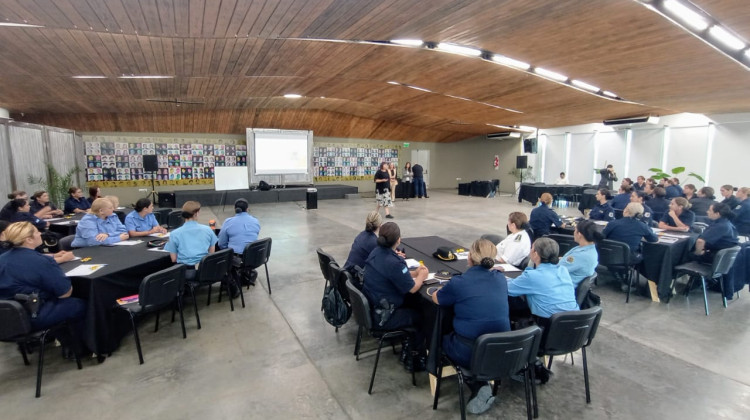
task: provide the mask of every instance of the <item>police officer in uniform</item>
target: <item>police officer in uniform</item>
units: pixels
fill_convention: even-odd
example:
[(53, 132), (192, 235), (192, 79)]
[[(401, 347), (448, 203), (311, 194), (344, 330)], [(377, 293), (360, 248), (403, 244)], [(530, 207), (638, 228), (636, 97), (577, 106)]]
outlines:
[(665, 230), (688, 232), (695, 220), (695, 214), (690, 209), (690, 204), (684, 197), (677, 197), (672, 199), (669, 209), (669, 212), (663, 216), (659, 223), (658, 227)]
[(496, 258), (500, 263), (505, 263), (520, 267), (521, 262), (529, 255), (531, 244), (530, 238), (526, 230), (527, 224), (527, 218), (525, 214), (521, 212), (514, 212), (509, 215), (507, 226), (510, 234), (496, 246), (497, 251)]
[(574, 233), (574, 238), (578, 246), (571, 249), (559, 260), (558, 265), (567, 269), (574, 286), (577, 287), (583, 279), (594, 274), (598, 263), (598, 254), (595, 243), (604, 238), (598, 230), (595, 223), (591, 221), (585, 220), (577, 223)]
[(630, 202), (635, 203), (640, 203), (643, 207), (643, 213), (640, 219), (649, 227), (654, 225), (655, 223), (653, 219), (653, 211), (645, 202), (646, 193), (642, 191), (633, 191), (631, 194)]
[[(613, 240), (625, 243), (630, 247), (632, 263), (637, 263), (642, 260), (641, 253), (641, 240), (644, 239), (649, 242), (657, 242), (659, 237), (643, 222), (637, 219), (643, 212), (643, 206), (638, 203), (630, 203), (625, 209), (623, 213), (623, 218), (608, 223), (603, 232), (603, 236), (607, 239)], [(623, 284), (623, 291), (627, 291), (628, 284)]]
[(553, 198), (550, 193), (543, 193), (540, 198), (540, 205), (531, 211), (529, 223), (533, 231), (535, 238), (539, 238), (545, 235), (549, 234), (552, 225), (559, 227), (564, 227), (565, 225), (560, 218), (561, 217), (550, 208)]
[(366, 261), (373, 249), (377, 247), (378, 232), (382, 222), (382, 218), (378, 211), (373, 211), (368, 214), (366, 219), (365, 230), (359, 233), (355, 238), (346, 261), (343, 268), (353, 273), (355, 265), (361, 268), (365, 266)]
[(712, 221), (696, 241), (694, 251), (694, 255), (690, 257), (692, 259), (707, 263), (713, 262), (714, 257), (717, 251), (735, 246), (739, 243), (737, 230), (730, 220), (735, 217), (731, 210), (723, 203), (712, 204), (707, 213), (709, 219)]
[(593, 220), (604, 221), (610, 221), (615, 220), (615, 214), (614, 210), (607, 200), (608, 189), (602, 188), (597, 191), (595, 198), (599, 202), (589, 213), (589, 219)]
[(735, 218), (734, 219), (734, 223), (738, 230), (739, 234), (747, 236), (750, 235), (750, 200), (748, 196), (750, 195), (750, 187), (742, 187), (737, 192), (736, 197), (741, 200), (738, 205), (733, 210)]
[(624, 182), (619, 188), (619, 192), (612, 200), (611, 205), (613, 209), (619, 210), (623, 210), (627, 205), (630, 201), (630, 194), (632, 190), (632, 187)]

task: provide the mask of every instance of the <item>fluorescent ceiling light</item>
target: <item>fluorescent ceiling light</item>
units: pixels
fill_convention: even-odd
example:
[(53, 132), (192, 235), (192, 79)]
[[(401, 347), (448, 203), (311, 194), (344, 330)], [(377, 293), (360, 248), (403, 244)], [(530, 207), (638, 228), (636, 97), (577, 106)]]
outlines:
[(709, 30), (709, 34), (727, 47), (734, 50), (738, 50), (744, 48), (745, 46), (744, 42), (739, 39), (720, 26), (714, 25)]
[(619, 97), (618, 96), (618, 95), (610, 91), (605, 91), (607, 90), (601, 92), (603, 93), (603, 94), (610, 97), (615, 98)]
[(0, 27), (17, 27), (38, 28), (42, 28), (45, 26), (41, 25), (37, 25), (24, 23), (0, 22)]
[(666, 0), (664, 3), (664, 7), (677, 17), (681, 21), (696, 30), (701, 31), (705, 30), (709, 24), (707, 20), (697, 12), (685, 5), (675, 0)]
[(170, 79), (174, 77), (175, 76), (167, 75), (134, 75), (130, 74), (132, 75), (123, 75), (118, 78), (123, 79)]
[(285, 94), (284, 96), (285, 98), (294, 99), (300, 98), (303, 96), (299, 94)]
[(417, 90), (425, 92), (432, 92), (431, 90), (424, 88), (419, 87), (417, 86), (409, 85), (405, 85), (406, 87)]
[(73, 79), (106, 79), (107, 77), (108, 76), (98, 75), (75, 75), (77, 76), (72, 76)]
[(594, 92), (599, 92), (600, 88), (584, 82), (583, 81), (575, 80), (575, 79), (571, 81), (572, 84), (580, 88)]
[(399, 45), (412, 46), (420, 46), (424, 45), (422, 40), (414, 39), (395, 39), (390, 41), (391, 43)]
[(401, 83), (394, 81), (389, 81), (386, 83), (393, 85), (401, 85)]
[(537, 128), (535, 127), (520, 125), (518, 128), (523, 131), (530, 131), (532, 132), (537, 130)]
[(465, 55), (472, 56), (481, 56), (481, 50), (473, 48), (452, 44), (445, 43), (437, 43), (437, 49), (447, 52), (452, 53)]
[(565, 81), (569, 78), (568, 77), (559, 73), (558, 73), (538, 67), (534, 67), (534, 72), (544, 77), (545, 77), (558, 81)]
[(508, 137), (519, 138), (521, 137), (521, 133), (517, 132), (510, 132), (508, 135)]
[(527, 70), (531, 67), (530, 64), (501, 55), (496, 54), (492, 56), (492, 60), (495, 62), (506, 65), (522, 69)]

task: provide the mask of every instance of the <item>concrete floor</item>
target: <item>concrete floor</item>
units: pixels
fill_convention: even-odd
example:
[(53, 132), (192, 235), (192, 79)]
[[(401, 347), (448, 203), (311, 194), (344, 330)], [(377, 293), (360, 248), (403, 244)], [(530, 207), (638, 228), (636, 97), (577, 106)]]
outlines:
[[(353, 320), (337, 333), (321, 318), (320, 303), (324, 283), (314, 250), (320, 246), (343, 264), (354, 236), (363, 228), (366, 213), (374, 208), (373, 199), (365, 199), (320, 201), (318, 210), (305, 210), (302, 203), (254, 205), (250, 210), (262, 223), (262, 235), (274, 238), (269, 269), (274, 294), (267, 294), (264, 274), (260, 274), (258, 285), (246, 294), (247, 308), (230, 312), (226, 301), (205, 307), (205, 299), (199, 300), (203, 329), (197, 331), (191, 311), (186, 312), (189, 337), (182, 341), (179, 324), (163, 323), (158, 333), (153, 333), (153, 318), (145, 320), (140, 329), (146, 363), (139, 366), (132, 337), (126, 337), (119, 350), (102, 365), (87, 359), (79, 372), (53, 348), (48, 353), (41, 399), (34, 399), (35, 366), (25, 367), (14, 345), (0, 345), (0, 411), (3, 420), (37, 418), (53, 413), (83, 419), (158, 418), (162, 419), (317, 418), (391, 419), (412, 418), (457, 418), (459, 409), (455, 379), (445, 380), (439, 410), (432, 411), (427, 374), (418, 374), (416, 389), (394, 355), (386, 352), (380, 363), (372, 396), (366, 393), (374, 357), (365, 357), (358, 362), (352, 357), (356, 330)], [(705, 317), (700, 293), (693, 294), (689, 301), (678, 295), (669, 305), (653, 303), (648, 298), (636, 297), (626, 306), (623, 294), (612, 284), (601, 283), (596, 290), (603, 298), (604, 315), (596, 338), (588, 353), (592, 393), (592, 404), (586, 405), (580, 354), (573, 365), (556, 360), (551, 381), (538, 389), (540, 418), (575, 419), (604, 419), (659, 418), (663, 419), (750, 418), (750, 364), (745, 356), (749, 347), (750, 294), (723, 309), (718, 293), (710, 293), (711, 316)], [(508, 212), (519, 209), (529, 212), (532, 207), (505, 196), (492, 199), (457, 196), (455, 190), (432, 191), (429, 199), (397, 201), (394, 213), (404, 236), (439, 235), (466, 246), (485, 232), (503, 233)], [(482, 418), (526, 418), (522, 384), (504, 382), (497, 402)], [(219, 208), (206, 208), (200, 218), (223, 220), (231, 214)], [(562, 213), (575, 215), (573, 207), (558, 210)], [(365, 341), (364, 348), (371, 348), (374, 341)]]

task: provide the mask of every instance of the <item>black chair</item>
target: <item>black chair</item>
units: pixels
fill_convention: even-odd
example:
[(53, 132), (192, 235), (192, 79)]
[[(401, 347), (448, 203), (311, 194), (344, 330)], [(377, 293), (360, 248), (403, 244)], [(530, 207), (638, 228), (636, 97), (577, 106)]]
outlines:
[[(217, 282), (221, 282), (221, 286), (229, 288), (229, 281), (233, 281), (233, 277), (227, 275), (229, 271), (230, 262), (232, 255), (232, 248), (221, 250), (203, 257), (200, 263), (194, 279), (185, 281), (188, 289), (189, 289), (193, 300), (196, 319), (198, 329), (202, 329), (199, 316), (195, 291), (202, 286), (208, 286), (208, 291), (207, 306), (210, 305), (211, 291), (211, 285)], [(233, 310), (233, 301), (230, 290), (228, 290), (231, 310)], [(245, 300), (240, 289), (240, 296)]]
[(186, 267), (182, 264), (177, 264), (171, 267), (149, 275), (142, 280), (139, 288), (138, 301), (115, 306), (127, 312), (130, 318), (132, 328), (140, 363), (144, 363), (139, 335), (135, 320), (137, 316), (156, 311), (156, 316), (154, 332), (158, 332), (160, 311), (176, 302), (180, 317), (183, 339), (187, 338), (184, 320), (182, 301), (182, 291), (184, 286)]
[[(464, 400), (464, 378), (472, 378), (478, 381), (485, 381), (494, 380), (493, 396), (497, 394), (497, 390), (501, 379), (508, 378), (523, 371), (527, 414), (528, 419), (532, 419), (532, 394), (536, 408), (536, 398), (534, 384), (534, 366), (542, 335), (542, 330), (534, 325), (520, 330), (482, 335), (475, 340), (472, 348), (471, 367), (467, 369), (458, 365), (443, 354), (443, 358), (449, 361), (457, 372), (461, 418), (465, 419), (466, 404)], [(437, 381), (432, 409), (436, 411), (441, 387), (443, 364), (441, 362), (437, 373)]]
[(558, 234), (551, 234), (547, 236), (558, 244), (559, 248), (559, 256), (561, 257), (571, 249), (579, 245), (576, 243), (572, 235)]
[(528, 266), (530, 262), (530, 256), (526, 256), (520, 263), (517, 267), (521, 269), (521, 270), (525, 270)]
[(67, 251), (71, 251), (75, 248), (72, 247), (72, 243), (75, 238), (75, 235), (68, 235), (59, 240), (58, 244), (61, 251), (62, 250)]
[(639, 273), (634, 269), (637, 263), (632, 256), (631, 251), (628, 245), (622, 242), (606, 239), (600, 241), (596, 244), (599, 260), (599, 265), (605, 267), (611, 272), (617, 274), (621, 274), (625, 276), (625, 280), (628, 285), (628, 289), (625, 303), (629, 303), (630, 294), (630, 290), (633, 286), (633, 283), (638, 284)]
[(481, 239), (486, 239), (490, 241), (494, 244), (496, 245), (502, 241), (503, 239), (504, 238), (500, 235), (494, 234), (485, 234), (481, 236)]
[(182, 210), (173, 210), (168, 214), (167, 221), (167, 229), (171, 230), (178, 228), (184, 224), (184, 220), (182, 216)]
[(706, 287), (706, 278), (718, 281), (722, 292), (723, 306), (727, 308), (727, 301), (724, 292), (724, 286), (723, 277), (729, 273), (741, 248), (742, 247), (738, 246), (717, 251), (712, 264), (699, 263), (694, 261), (679, 265), (674, 268), (674, 277), (687, 274), (691, 278), (685, 288), (685, 296), (687, 297), (692, 287), (693, 279), (697, 277), (701, 278), (705, 310), (705, 315), (709, 315)]
[(692, 224), (691, 228), (691, 232), (699, 234), (703, 233), (704, 230), (708, 227), (708, 223), (701, 222), (697, 222), (697, 221)]
[(583, 279), (579, 284), (576, 289), (576, 299), (577, 303), (580, 307), (583, 302), (591, 289), (593, 283), (596, 281), (597, 275), (595, 272), (594, 274)]
[[(334, 261), (329, 264), (331, 275), (330, 285), (337, 290), (346, 304), (351, 306), (351, 300), (346, 285), (347, 281), (354, 285), (354, 279), (351, 273), (343, 268), (339, 267), (337, 263)], [(338, 332), (339, 327), (335, 327), (335, 332)]]
[(124, 224), (126, 216), (125, 212), (124, 212), (120, 210), (116, 210), (113, 212), (117, 215), (120, 222)]
[(622, 209), (614, 209), (615, 220), (616, 219), (621, 219), (624, 215), (624, 210)]
[[(63, 323), (55, 325), (49, 328), (37, 331), (32, 331), (30, 315), (20, 303), (12, 300), (0, 300), (0, 341), (17, 343), (22, 354), (25, 365), (30, 365), (28, 358), (28, 346), (34, 344), (39, 344), (38, 352), (39, 354), (38, 360), (36, 390), (35, 397), (39, 398), (41, 394), (41, 387), (45, 348), (48, 334), (55, 331), (68, 327), (68, 323)], [(81, 360), (77, 354), (75, 357), (78, 369), (82, 369)]]
[(323, 251), (322, 248), (318, 248), (316, 251), (318, 258), (319, 265), (322, 273), (325, 280), (324, 289), (324, 293), (326, 287), (332, 282), (331, 277), (332, 276), (330, 263), (334, 263), (338, 268), (338, 263), (336, 263), (335, 259), (329, 254)]
[[(538, 354), (542, 356), (550, 356), (547, 368), (551, 369), (553, 356), (572, 353), (580, 349), (582, 354), (586, 399), (587, 404), (591, 402), (590, 393), (586, 349), (591, 343), (595, 336), (602, 314), (602, 308), (598, 306), (584, 310), (560, 312), (552, 315), (549, 325), (546, 329)], [(537, 410), (535, 406), (535, 415)]]
[[(359, 361), (360, 349), (363, 332), (367, 331), (369, 335), (379, 340), (375, 361), (367, 394), (371, 394), (381, 351), (384, 342), (389, 339), (392, 343), (394, 339), (401, 339), (413, 336), (414, 332), (406, 329), (392, 330), (385, 330), (373, 327), (369, 303), (365, 295), (354, 286), (348, 279), (345, 285), (348, 290), (349, 295), (352, 306), (352, 311), (358, 327), (354, 353), (357, 361)], [(416, 387), (416, 380), (414, 372), (412, 370), (412, 384)]]
[(262, 265), (264, 266), (267, 280), (268, 289), (268, 293), (271, 294), (270, 279), (267, 264), (270, 257), (272, 242), (272, 238), (262, 238), (264, 239), (259, 239), (247, 245), (246, 246), (243, 252), (243, 265), (244, 269), (255, 270)]

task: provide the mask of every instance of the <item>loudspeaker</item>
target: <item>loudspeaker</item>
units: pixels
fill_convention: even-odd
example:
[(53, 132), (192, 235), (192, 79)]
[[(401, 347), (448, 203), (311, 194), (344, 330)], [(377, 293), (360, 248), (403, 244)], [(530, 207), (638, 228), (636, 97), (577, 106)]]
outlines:
[(176, 207), (175, 193), (163, 192), (158, 193), (158, 207), (163, 208), (172, 208)]
[(526, 169), (527, 167), (527, 156), (517, 156), (516, 164), (516, 168), (519, 169)]
[(524, 140), (524, 153), (529, 153), (536, 154), (537, 152), (537, 139), (535, 138), (529, 138)]
[(143, 158), (143, 166), (144, 172), (157, 172), (158, 170), (158, 165), (157, 156), (155, 155), (144, 155)]

